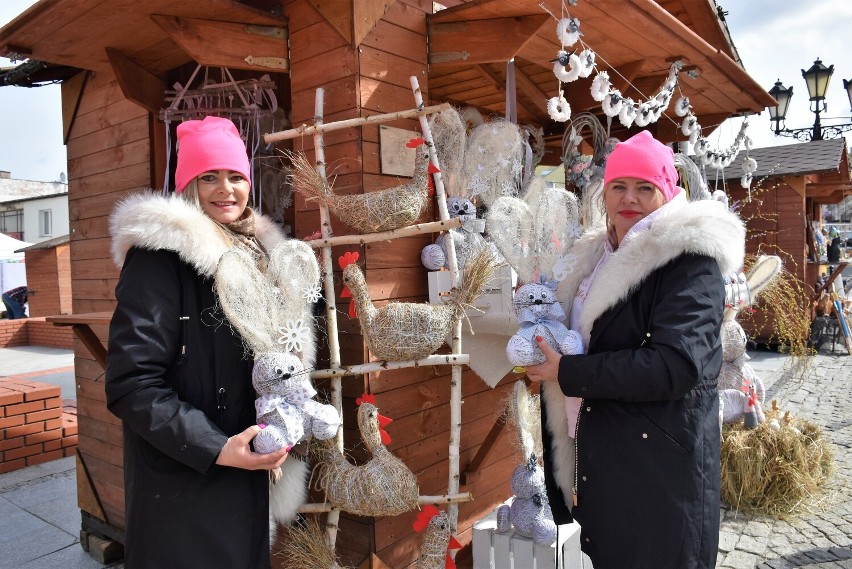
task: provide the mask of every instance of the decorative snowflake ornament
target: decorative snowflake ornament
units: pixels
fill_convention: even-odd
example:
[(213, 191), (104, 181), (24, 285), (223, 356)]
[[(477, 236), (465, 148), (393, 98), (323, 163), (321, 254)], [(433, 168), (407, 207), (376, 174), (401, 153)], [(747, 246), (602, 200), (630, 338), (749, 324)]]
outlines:
[(284, 346), (285, 351), (292, 352), (301, 352), (303, 345), (307, 344), (311, 339), (310, 329), (305, 325), (303, 319), (295, 320), (286, 320), (285, 326), (279, 327), (278, 331), (281, 335), (278, 339), (278, 343)]
[(314, 283), (303, 289), (302, 294), (303, 298), (309, 303), (313, 304), (319, 301), (322, 295), (322, 290), (319, 284)]

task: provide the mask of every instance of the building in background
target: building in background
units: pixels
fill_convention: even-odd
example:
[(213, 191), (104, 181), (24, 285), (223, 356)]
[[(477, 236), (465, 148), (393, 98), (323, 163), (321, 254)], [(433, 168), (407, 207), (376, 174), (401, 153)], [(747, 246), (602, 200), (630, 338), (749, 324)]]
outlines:
[(21, 241), (34, 244), (69, 234), (68, 184), (64, 182), (44, 182), (13, 179), (9, 171), (0, 171), (0, 232)]

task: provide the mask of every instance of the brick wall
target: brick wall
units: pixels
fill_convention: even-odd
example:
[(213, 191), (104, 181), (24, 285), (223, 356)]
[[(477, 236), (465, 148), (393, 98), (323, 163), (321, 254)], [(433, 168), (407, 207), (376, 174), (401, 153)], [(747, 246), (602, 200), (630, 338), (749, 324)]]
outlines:
[(0, 381), (0, 473), (3, 473), (73, 455), (77, 445), (76, 403), (72, 401), (62, 402), (60, 387), (25, 379), (2, 377)]
[(69, 349), (73, 349), (73, 333), (70, 327), (59, 327), (47, 322), (43, 318), (26, 318), (14, 320), (0, 320), (0, 348), (31, 345)]
[(0, 347), (4, 347), (23, 346), (28, 345), (27, 319), (7, 320), (3, 318), (0, 322)]
[(47, 322), (42, 318), (29, 318), (27, 326), (28, 345), (35, 346), (42, 346), (69, 349), (73, 349), (73, 333), (71, 327), (65, 326), (59, 327)]

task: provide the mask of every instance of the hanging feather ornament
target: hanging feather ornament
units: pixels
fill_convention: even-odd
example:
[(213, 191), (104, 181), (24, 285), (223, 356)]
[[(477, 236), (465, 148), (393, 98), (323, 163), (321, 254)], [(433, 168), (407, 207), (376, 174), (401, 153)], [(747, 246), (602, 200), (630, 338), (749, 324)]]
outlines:
[(571, 110), (570, 105), (563, 95), (563, 93), (560, 89), (558, 96), (552, 97), (547, 102), (548, 113), (551, 119), (558, 122), (565, 122), (571, 119)]
[(675, 105), (675, 114), (679, 117), (683, 117), (690, 113), (691, 109), (689, 98), (685, 96), (681, 96), (678, 100)]
[(625, 99), (621, 95), (620, 91), (616, 90), (612, 90), (602, 99), (602, 108), (607, 117), (613, 117), (619, 116), (622, 109), (625, 103)]
[(571, 46), (578, 41), (582, 33), (579, 29), (580, 27), (580, 21), (575, 18), (563, 18), (558, 22), (557, 29), (557, 37), (562, 46)]
[(602, 103), (611, 89), (611, 84), (608, 73), (605, 71), (598, 72), (593, 80), (591, 87), (591, 94), (594, 100)]

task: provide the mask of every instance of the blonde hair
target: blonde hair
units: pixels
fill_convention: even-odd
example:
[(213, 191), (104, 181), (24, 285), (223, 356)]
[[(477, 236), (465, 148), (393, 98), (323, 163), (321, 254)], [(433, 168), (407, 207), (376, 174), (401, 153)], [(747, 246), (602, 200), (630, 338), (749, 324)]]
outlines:
[(197, 177), (191, 180), (185, 187), (182, 192), (178, 194), (182, 198), (187, 201), (194, 204), (200, 208), (201, 206), (199, 197), (198, 188)]

